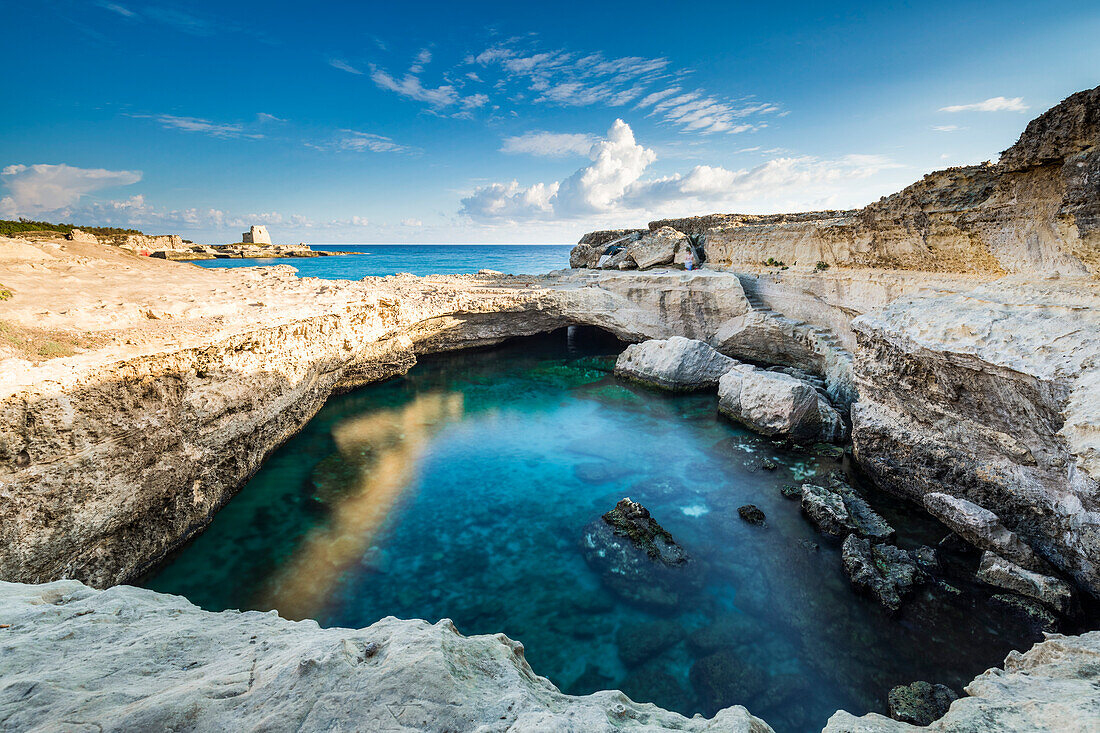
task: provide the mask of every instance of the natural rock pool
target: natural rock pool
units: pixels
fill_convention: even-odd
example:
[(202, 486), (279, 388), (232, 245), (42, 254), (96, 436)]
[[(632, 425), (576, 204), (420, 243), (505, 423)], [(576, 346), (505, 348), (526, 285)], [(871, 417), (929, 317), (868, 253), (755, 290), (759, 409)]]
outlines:
[[(502, 632), (523, 642), (534, 670), (573, 694), (618, 687), (632, 697), (691, 715), (741, 703), (780, 731), (819, 730), (834, 710), (884, 712), (890, 687), (919, 680), (947, 684), (957, 691), (976, 674), (1040, 638), (1034, 630), (989, 602), (987, 593), (952, 579), (960, 591), (931, 584), (920, 589), (891, 617), (871, 598), (855, 594), (841, 566), (839, 542), (819, 534), (780, 489), (851, 467), (827, 448), (801, 449), (764, 439), (718, 417), (714, 394), (669, 395), (626, 383), (609, 373), (622, 344), (600, 333), (574, 329), (486, 350), (427, 358), (406, 376), (333, 398), (302, 432), (278, 451), (200, 535), (147, 579), (148, 588), (183, 595), (206, 609), (275, 609), (288, 618), (313, 618), (325, 626), (363, 627), (387, 615), (435, 620), (449, 616), (465, 635)], [(581, 552), (585, 528), (627, 495), (645, 506), (692, 558), (702, 583), (683, 581), (674, 610), (636, 605), (613, 591)], [(935, 545), (947, 531), (917, 510), (850, 478), (896, 530), (898, 546)], [(750, 502), (765, 512), (766, 522), (756, 527), (738, 517), (738, 508)], [(948, 569), (973, 561), (941, 550)]]

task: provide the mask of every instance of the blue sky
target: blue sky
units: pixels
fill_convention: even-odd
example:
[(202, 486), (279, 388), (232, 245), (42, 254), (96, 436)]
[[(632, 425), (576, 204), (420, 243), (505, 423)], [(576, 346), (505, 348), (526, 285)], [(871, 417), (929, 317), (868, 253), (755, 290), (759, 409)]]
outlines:
[(100, 2), (4, 2), (7, 102), (0, 124), (0, 216), (132, 227), (214, 243), (236, 241), (249, 223), (267, 224), (277, 242), (567, 243), (589, 229), (643, 224), (651, 218), (716, 212), (766, 212), (862, 206), (938, 168), (996, 159), (1032, 118), (1071, 93), (1100, 83), (1100, 3), (1092, 2), (750, 3), (422, 3)]

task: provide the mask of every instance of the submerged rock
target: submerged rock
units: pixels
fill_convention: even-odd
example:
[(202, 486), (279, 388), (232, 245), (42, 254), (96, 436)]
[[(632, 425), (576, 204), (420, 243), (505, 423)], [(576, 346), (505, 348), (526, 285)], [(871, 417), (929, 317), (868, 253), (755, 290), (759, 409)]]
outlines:
[(654, 622), (629, 624), (622, 625), (616, 635), (616, 641), (619, 657), (627, 667), (633, 667), (643, 664), (683, 639), (683, 630), (678, 624), (659, 621)]
[(991, 596), (991, 602), (1012, 614), (1025, 620), (1036, 636), (1057, 631), (1059, 627), (1059, 618), (1044, 605), (1035, 600), (1012, 593), (999, 593)]
[(767, 371), (745, 364), (738, 364), (719, 379), (719, 412), (766, 436), (785, 436), (799, 442), (829, 442), (843, 440), (847, 434), (845, 423), (839, 412), (809, 383), (784, 373)]
[(1071, 586), (1060, 579), (1027, 570), (987, 550), (982, 556), (981, 563), (976, 575), (978, 579), (989, 585), (1011, 591), (1017, 594), (1032, 598), (1066, 616), (1073, 615), (1077, 607), (1075, 595)]
[(738, 362), (720, 353), (703, 341), (675, 336), (665, 340), (652, 340), (630, 345), (620, 354), (615, 366), (615, 374), (649, 385), (676, 391), (708, 389), (716, 387), (720, 378)]
[(904, 597), (917, 585), (925, 581), (927, 577), (908, 552), (889, 544), (872, 544), (869, 540), (849, 534), (842, 546), (842, 558), (844, 567), (854, 587), (872, 594), (883, 606), (892, 611), (900, 609)]
[(766, 518), (764, 512), (754, 505), (749, 504), (738, 507), (738, 513), (741, 519), (751, 524), (758, 525), (763, 524)]
[(891, 689), (888, 695), (888, 707), (891, 718), (918, 726), (927, 726), (947, 713), (952, 702), (958, 698), (957, 694), (947, 686), (940, 684), (934, 684), (923, 681), (918, 681), (909, 685), (897, 686)]
[(582, 541), (582, 551), (587, 562), (600, 574), (603, 581), (610, 589), (628, 601), (658, 610), (674, 610), (682, 600), (683, 594), (697, 591), (701, 583), (694, 562), (672, 536), (653, 519), (646, 508), (625, 497), (617, 503), (616, 507), (586, 527)]
[(1031, 547), (1015, 533), (1005, 527), (994, 513), (970, 501), (939, 492), (924, 495), (923, 503), (927, 511), (972, 545), (980, 549), (992, 552), (1025, 568), (1039, 572), (1049, 571), (1049, 565), (1035, 554)]
[(757, 698), (764, 690), (767, 684), (766, 673), (757, 667), (743, 660), (737, 653), (730, 649), (722, 649), (696, 661), (690, 670), (690, 681), (703, 703), (706, 710), (712, 712), (728, 705), (751, 701)]

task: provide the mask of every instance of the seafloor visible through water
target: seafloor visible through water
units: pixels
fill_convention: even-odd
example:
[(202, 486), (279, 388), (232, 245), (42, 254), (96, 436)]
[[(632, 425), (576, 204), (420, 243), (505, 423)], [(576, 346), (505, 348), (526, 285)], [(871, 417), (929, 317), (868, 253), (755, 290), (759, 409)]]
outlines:
[[(714, 394), (667, 395), (622, 382), (610, 373), (620, 343), (602, 334), (576, 329), (510, 343), (495, 350), (456, 353), (424, 360), (406, 376), (333, 398), (299, 435), (277, 451), (202, 534), (146, 580), (149, 588), (183, 595), (206, 609), (277, 609), (288, 618), (314, 617), (324, 626), (363, 627), (387, 615), (435, 620), (449, 616), (463, 634), (504, 633), (523, 642), (532, 667), (567, 692), (582, 694), (610, 687), (689, 715), (740, 703), (781, 731), (819, 730), (834, 710), (884, 712), (887, 691), (893, 686), (926, 679), (958, 690), (975, 675), (1037, 639), (1021, 622), (998, 613), (981, 590), (919, 589), (896, 617), (852, 590), (841, 566), (838, 543), (818, 534), (780, 489), (847, 466), (828, 454), (782, 446), (718, 418)], [(679, 608), (664, 614), (633, 605), (610, 591), (580, 552), (584, 528), (626, 495), (644, 504), (702, 566), (706, 582), (695, 592), (685, 586)], [(939, 542), (946, 530), (914, 509), (863, 486), (871, 502), (898, 529), (898, 544), (907, 547)], [(754, 527), (738, 518), (738, 506), (759, 505), (768, 519)]]

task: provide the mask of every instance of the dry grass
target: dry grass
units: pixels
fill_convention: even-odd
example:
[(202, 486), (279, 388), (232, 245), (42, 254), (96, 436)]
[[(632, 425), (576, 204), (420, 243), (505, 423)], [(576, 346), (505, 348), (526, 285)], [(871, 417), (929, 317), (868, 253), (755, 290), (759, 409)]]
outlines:
[(6, 354), (0, 353), (0, 357), (12, 356), (36, 362), (68, 356), (102, 345), (106, 339), (87, 333), (75, 333), (56, 330), (29, 328), (20, 328), (0, 320), (0, 352), (10, 352)]

